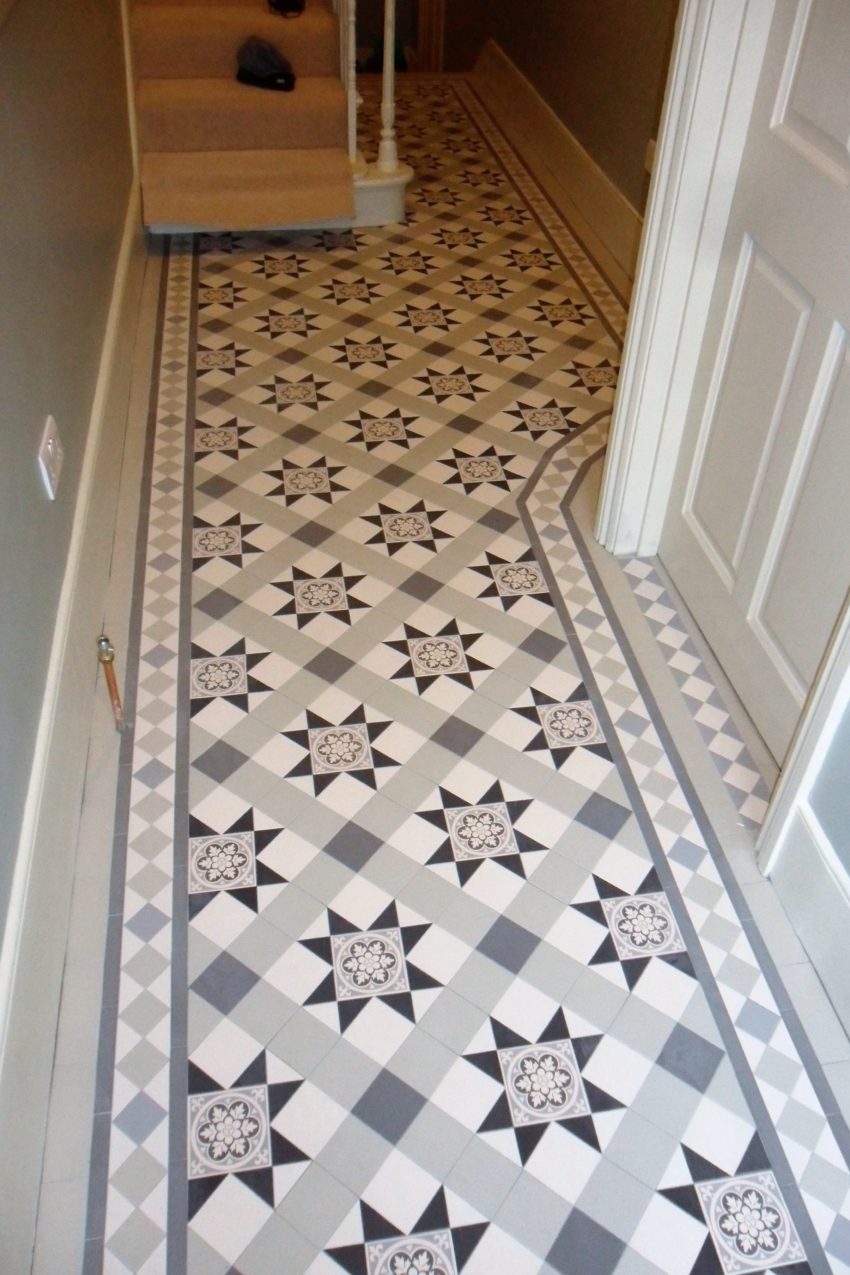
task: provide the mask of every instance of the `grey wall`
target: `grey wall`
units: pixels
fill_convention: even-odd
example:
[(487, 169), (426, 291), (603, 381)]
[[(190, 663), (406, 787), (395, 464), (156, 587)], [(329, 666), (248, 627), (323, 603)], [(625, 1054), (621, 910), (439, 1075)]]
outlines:
[[(0, 851), (0, 929), (4, 923), (61, 584), (63, 576), (104, 329), (131, 180), (131, 168), (119, 0), (18, 0), (0, 21), (0, 447), (0, 808), (4, 820)], [(57, 419), (66, 451), (57, 502), (49, 502), (40, 484), (35, 457), (47, 414)]]
[(840, 725), (833, 739), (809, 799), (815, 813), (845, 869), (850, 873), (850, 706), (845, 711)]
[(678, 0), (535, 0), (534, 4), (521, 5), (514, 0), (487, 0), (487, 35), (497, 41), (600, 167), (637, 210), (643, 211), (648, 181), (644, 166), (647, 141), (654, 136), (660, 112)]

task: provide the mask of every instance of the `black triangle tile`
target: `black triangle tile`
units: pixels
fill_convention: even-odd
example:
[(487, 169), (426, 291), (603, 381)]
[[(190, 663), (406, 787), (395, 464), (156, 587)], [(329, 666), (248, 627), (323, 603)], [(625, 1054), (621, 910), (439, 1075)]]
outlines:
[(303, 1080), (292, 1080), (294, 1081), (275, 1082), (267, 1086), (270, 1119), (274, 1119), (302, 1085)]
[(725, 1275), (725, 1269), (721, 1261), (711, 1238), (708, 1235), (688, 1275)]
[(501, 1082), (503, 1078), (498, 1056), (495, 1050), (491, 1050), (478, 1053), (465, 1055), (465, 1060), (496, 1080)]
[(349, 1275), (368, 1275), (366, 1252), (363, 1245), (352, 1245), (339, 1248), (326, 1250), (328, 1256), (332, 1258)]
[(479, 1243), (488, 1228), (489, 1223), (469, 1224), (452, 1229), (452, 1238), (455, 1255), (459, 1271), (463, 1270)]
[(274, 1129), (271, 1130), (272, 1165), (277, 1166), (308, 1161), (309, 1157), (299, 1148)]
[[(324, 936), (317, 936), (317, 937), (299, 940), (299, 944), (331, 965), (332, 962), (332, 945), (330, 937)], [(347, 933), (351, 931), (343, 931)]]
[(243, 1071), (234, 1083), (234, 1087), (241, 1087), (263, 1085), (267, 1084), (267, 1064), (265, 1051), (261, 1051)]
[[(334, 976), (332, 971), (307, 998), (304, 1003), (306, 1005), (325, 1004), (334, 1002), (336, 999), (336, 989)], [(350, 1004), (353, 1002), (343, 1002), (340, 1004)]]
[(271, 1209), (275, 1208), (274, 1191), (274, 1177), (272, 1168), (261, 1168), (243, 1172), (236, 1175), (241, 1183), (253, 1191)]
[(346, 934), (358, 932), (359, 928), (346, 918), (337, 913), (331, 909), (328, 909), (328, 919), (330, 934), (335, 935)]
[(361, 998), (357, 999), (340, 1001), (337, 1006), (338, 1010), (340, 1026), (340, 1030), (344, 1033), (348, 1028), (365, 1008), (370, 998)]
[(431, 927), (430, 923), (425, 923), (405, 926), (401, 928), (401, 936), (405, 954), (408, 955), (420, 940), (421, 940)]
[(624, 1104), (591, 1082), (584, 1080), (584, 1086), (589, 1105), (594, 1113), (598, 1112), (622, 1109)]
[(749, 1174), (767, 1171), (771, 1169), (771, 1165), (758, 1132), (754, 1134), (736, 1170), (737, 1174)]
[(499, 1131), (512, 1128), (513, 1124), (509, 1102), (506, 1095), (502, 1093), (478, 1129), (479, 1133)]
[(211, 1197), (227, 1175), (215, 1175), (208, 1177), (190, 1180), (188, 1184), (188, 1217), (190, 1221)]
[(682, 1150), (693, 1181), (696, 1183), (708, 1181), (729, 1176), (724, 1170), (713, 1164), (682, 1143)]
[(619, 962), (619, 958), (613, 938), (609, 933), (607, 938), (603, 941), (596, 953), (590, 959), (589, 964), (591, 965), (615, 962)]
[(698, 978), (691, 959), (687, 952), (674, 952), (660, 955), (658, 959), (662, 960), (667, 964), (694, 979)]
[(371, 1242), (385, 1239), (398, 1238), (404, 1234), (383, 1216), (361, 1199), (361, 1214), (364, 1237), (367, 1242)]
[(579, 902), (571, 904), (573, 909), (604, 926), (607, 926), (607, 924), (604, 910), (600, 902), (596, 901)]
[(641, 957), (622, 961), (622, 970), (627, 984), (630, 990), (633, 990), (649, 965), (652, 958), (648, 957)]
[(683, 1185), (659, 1190), (659, 1194), (699, 1221), (704, 1221), (704, 1217), (696, 1190), (693, 1186)]
[(558, 1122), (560, 1126), (596, 1150), (601, 1150), (593, 1119), (589, 1116), (581, 1116)]
[(442, 1186), (436, 1193), (412, 1229), (413, 1233), (423, 1233), (432, 1231), (449, 1229), (450, 1224), (445, 1194)]
[(540, 1123), (517, 1127), (514, 1131), (521, 1161), (525, 1166), (534, 1151), (550, 1127), (548, 1123)]
[(461, 887), (464, 887), (481, 867), (484, 862), (484, 859), (472, 859), (468, 860), (461, 860), (456, 862), (456, 868), (458, 877)]
[(222, 1084), (190, 1061), (188, 1065), (188, 1091), (189, 1095), (213, 1092), (222, 1088)]
[(603, 1038), (603, 1035), (593, 1035), (589, 1036), (579, 1037), (573, 1039), (573, 1047), (580, 1069), (584, 1068)]
[(408, 962), (407, 966), (408, 980), (411, 991), (419, 991), (444, 987), (442, 983), (431, 975)]
[[(563, 1009), (559, 1007), (539, 1038), (537, 1043), (543, 1043), (562, 1040), (569, 1039), (570, 1035)], [(594, 1038), (598, 1040), (602, 1038)]]
[(497, 1048), (502, 1049), (525, 1046), (531, 1043), (497, 1020), (492, 1019), (491, 1024), (493, 1033)]
[(389, 1006), (411, 1022), (415, 1023), (416, 1019), (412, 995), (408, 992), (401, 992), (386, 996), (379, 997), (381, 1001)]

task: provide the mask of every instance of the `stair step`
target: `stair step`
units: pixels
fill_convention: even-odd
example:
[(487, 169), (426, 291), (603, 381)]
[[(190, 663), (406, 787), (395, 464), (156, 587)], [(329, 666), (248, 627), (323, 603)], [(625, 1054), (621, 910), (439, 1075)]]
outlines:
[(143, 156), (141, 170), (144, 223), (148, 226), (184, 226), (199, 229), (259, 229), (347, 219), (354, 215), (352, 170), (345, 150), (328, 148), (319, 150), (263, 150), (148, 153)]
[[(133, 0), (133, 10), (154, 8), (168, 6), (177, 6), (196, 9), (199, 14), (205, 13), (210, 7), (237, 7), (245, 9), (250, 8), (257, 12), (263, 12), (268, 11), (264, 0)], [(318, 8), (330, 9), (329, 0), (307, 0), (305, 11)], [(285, 19), (277, 15), (282, 22), (295, 22), (305, 15), (290, 19)]]
[(227, 77), (235, 73), (237, 48), (248, 35), (256, 35), (273, 43), (292, 64), (296, 77), (337, 76), (339, 72), (339, 36), (336, 20), (329, 9), (321, 5), (313, 5), (297, 19), (287, 20), (266, 11), (255, 0), (252, 8), (237, 4), (205, 6), (201, 14), (196, 6), (175, 3), (139, 6), (131, 14), (135, 73), (138, 78)]
[(337, 148), (346, 149), (347, 141), (346, 93), (336, 77), (306, 77), (299, 80), (293, 92), (285, 93), (244, 86), (232, 79), (141, 79), (137, 85), (137, 118), (141, 152), (234, 151)]

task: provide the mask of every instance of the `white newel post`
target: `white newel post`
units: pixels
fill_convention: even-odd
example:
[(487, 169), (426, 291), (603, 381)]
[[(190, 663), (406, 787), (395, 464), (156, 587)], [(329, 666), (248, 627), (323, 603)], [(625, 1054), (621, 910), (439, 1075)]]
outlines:
[(384, 17), (383, 76), (381, 115), (382, 128), (377, 165), (378, 171), (385, 174), (394, 173), (399, 169), (395, 127), (395, 21), (396, 11), (395, 0), (385, 0)]

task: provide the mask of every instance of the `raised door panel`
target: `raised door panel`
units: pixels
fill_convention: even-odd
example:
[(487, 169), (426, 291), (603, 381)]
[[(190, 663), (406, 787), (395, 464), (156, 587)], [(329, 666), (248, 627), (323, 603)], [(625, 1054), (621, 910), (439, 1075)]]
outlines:
[(753, 620), (786, 665), (800, 702), (811, 684), (850, 585), (850, 456), (848, 452), (848, 423), (850, 419), (850, 356), (846, 332), (835, 324), (778, 519), (782, 535), (775, 537), (775, 551), (766, 554), (756, 595)]
[(773, 453), (811, 311), (811, 299), (793, 278), (747, 237), (743, 245), (696, 449), (693, 468), (684, 503), (684, 515), (727, 588), (732, 590)]
[(780, 136), (842, 185), (850, 181), (850, 98), (846, 91), (847, 60), (850, 49), (850, 5), (844, 0), (798, 0), (797, 13), (786, 57), (774, 114), (774, 128)]

